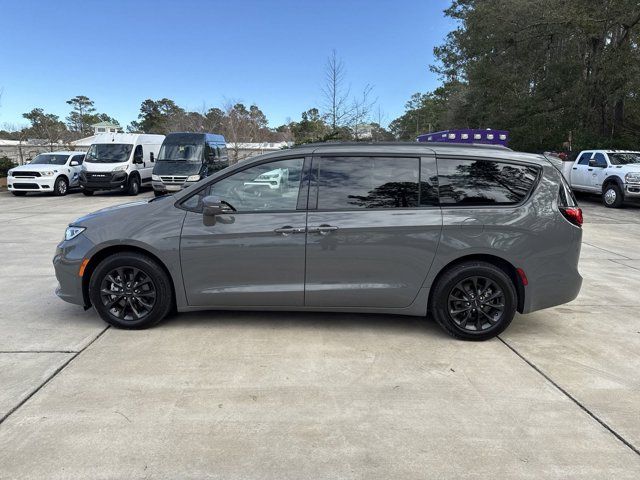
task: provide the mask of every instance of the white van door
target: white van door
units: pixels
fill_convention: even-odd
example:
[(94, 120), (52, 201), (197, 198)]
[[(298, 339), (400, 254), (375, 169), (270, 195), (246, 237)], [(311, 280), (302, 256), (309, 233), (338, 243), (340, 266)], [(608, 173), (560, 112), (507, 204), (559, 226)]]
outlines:
[(133, 156), (133, 165), (140, 175), (142, 183), (146, 183), (151, 182), (151, 178), (153, 167), (149, 154), (150, 153), (149, 149), (145, 149), (142, 144), (135, 145)]

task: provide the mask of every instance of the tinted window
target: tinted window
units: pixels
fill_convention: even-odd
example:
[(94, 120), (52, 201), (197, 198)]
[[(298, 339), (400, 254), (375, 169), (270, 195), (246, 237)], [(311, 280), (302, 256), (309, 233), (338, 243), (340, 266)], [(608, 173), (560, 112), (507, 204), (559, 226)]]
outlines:
[(80, 166), (83, 163), (84, 159), (84, 155), (76, 155), (71, 159), (77, 161)]
[(65, 165), (68, 159), (68, 155), (43, 154), (38, 154), (29, 164), (42, 164), (61, 165)]
[(441, 204), (474, 205), (507, 205), (519, 203), (524, 200), (534, 185), (538, 172), (536, 168), (532, 167), (485, 160), (438, 160), (438, 179)]
[(607, 162), (605, 157), (604, 154), (600, 153), (596, 153), (593, 160), (594, 160), (596, 166), (601, 167), (608, 167)]
[(592, 152), (584, 152), (580, 157), (578, 164), (583, 165), (588, 165), (590, 159), (592, 155)]
[(437, 178), (436, 163), (435, 158), (421, 158), (420, 177), (420, 206), (438, 206)]
[(333, 157), (320, 159), (319, 178), (318, 209), (333, 210), (363, 208), (400, 208), (417, 207), (419, 203), (419, 189), (418, 185), (419, 171), (419, 160), (415, 158), (360, 157)]

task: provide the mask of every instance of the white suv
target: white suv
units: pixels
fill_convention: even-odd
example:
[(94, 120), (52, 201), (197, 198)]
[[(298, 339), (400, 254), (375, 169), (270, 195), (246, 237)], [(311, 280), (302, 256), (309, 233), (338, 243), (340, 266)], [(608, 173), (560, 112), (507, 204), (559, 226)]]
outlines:
[(79, 186), (79, 175), (85, 156), (84, 152), (60, 151), (59, 152), (43, 153), (38, 155), (28, 164), (16, 167), (8, 171), (7, 184), (8, 189), (16, 196), (23, 196), (30, 192), (46, 192), (61, 196), (66, 195), (69, 189)]
[(579, 154), (571, 169), (570, 182), (573, 190), (601, 194), (605, 206), (612, 208), (620, 207), (626, 198), (640, 198), (640, 152), (619, 150), (586, 150)]

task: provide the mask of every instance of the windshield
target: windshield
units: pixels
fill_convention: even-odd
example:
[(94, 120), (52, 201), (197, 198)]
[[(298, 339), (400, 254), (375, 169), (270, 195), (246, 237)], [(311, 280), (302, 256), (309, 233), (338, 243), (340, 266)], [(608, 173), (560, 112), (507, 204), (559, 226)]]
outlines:
[(132, 144), (92, 144), (87, 153), (85, 158), (85, 162), (94, 163), (119, 163), (128, 161), (132, 148)]
[(610, 161), (614, 165), (640, 164), (640, 152), (620, 152), (616, 153), (608, 153)]
[(65, 165), (69, 155), (40, 154), (35, 157), (29, 164), (38, 164), (59, 165)]
[(201, 163), (203, 159), (203, 145), (194, 143), (172, 144), (162, 144), (158, 156), (158, 161), (179, 161), (196, 162)]

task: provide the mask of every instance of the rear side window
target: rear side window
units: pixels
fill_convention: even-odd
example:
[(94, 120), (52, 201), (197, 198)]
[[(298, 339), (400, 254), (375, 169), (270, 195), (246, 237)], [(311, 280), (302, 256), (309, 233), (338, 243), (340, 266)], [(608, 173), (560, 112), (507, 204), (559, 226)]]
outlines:
[(471, 205), (478, 206), (511, 205), (522, 202), (528, 195), (532, 189), (537, 179), (539, 170), (534, 167), (487, 160), (450, 160), (438, 160), (438, 178), (440, 197), (440, 203), (444, 205)]
[(589, 159), (591, 158), (592, 154), (592, 152), (586, 152), (582, 154), (579, 159), (578, 164), (583, 165), (588, 165), (589, 163)]
[(419, 207), (419, 158), (371, 157), (325, 157), (320, 159), (318, 178), (318, 210), (334, 210), (380, 208), (386, 209)]

